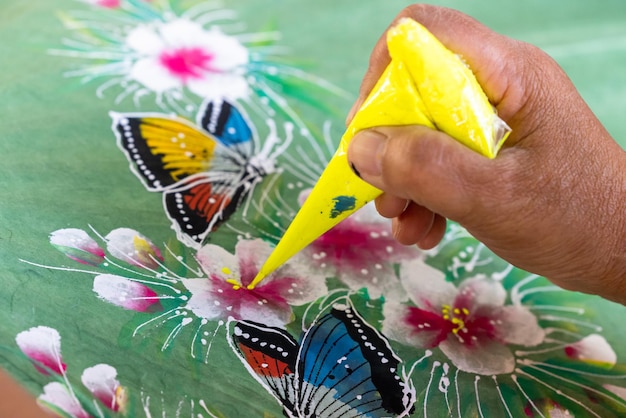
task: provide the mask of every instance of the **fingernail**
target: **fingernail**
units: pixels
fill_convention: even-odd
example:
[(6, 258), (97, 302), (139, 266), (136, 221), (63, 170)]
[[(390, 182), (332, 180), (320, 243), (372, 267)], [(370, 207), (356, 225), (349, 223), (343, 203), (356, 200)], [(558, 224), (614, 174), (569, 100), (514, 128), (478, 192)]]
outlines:
[(387, 138), (382, 134), (374, 130), (364, 130), (356, 134), (352, 139), (350, 143), (350, 162), (353, 169), (357, 175), (362, 176), (364, 175), (373, 177), (382, 175), (382, 154), (384, 150), (385, 143)]

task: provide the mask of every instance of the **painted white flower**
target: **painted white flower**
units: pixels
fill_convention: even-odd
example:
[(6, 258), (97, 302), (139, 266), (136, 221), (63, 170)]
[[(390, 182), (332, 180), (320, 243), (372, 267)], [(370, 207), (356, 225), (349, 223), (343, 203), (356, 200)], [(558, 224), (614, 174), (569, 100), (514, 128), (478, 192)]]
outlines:
[(327, 288), (323, 277), (312, 270), (297, 256), (288, 263), (277, 270), (252, 289), (247, 288), (272, 250), (268, 243), (259, 239), (238, 241), (233, 255), (217, 245), (206, 245), (199, 250), (196, 258), (208, 277), (199, 279), (182, 279), (182, 282), (192, 295), (186, 306), (198, 317), (211, 320), (229, 318), (253, 320), (271, 326), (282, 326), (292, 320), (292, 305), (300, 305), (312, 301), (326, 294)]
[(162, 256), (158, 247), (142, 234), (130, 228), (116, 228), (104, 237), (107, 243), (107, 249), (111, 255), (124, 262), (140, 267), (153, 269), (158, 267), (158, 261), (162, 260)]
[(522, 305), (505, 305), (506, 293), (500, 282), (481, 277), (464, 280), (457, 289), (452, 283), (446, 281), (443, 273), (427, 265), (422, 260), (414, 260), (403, 265), (400, 273), (401, 279), (409, 297), (417, 306), (405, 306), (391, 303), (385, 304), (383, 330), (388, 337), (408, 344), (425, 348), (439, 347), (455, 366), (462, 371), (486, 375), (510, 373), (515, 369), (515, 357), (508, 345), (535, 346), (543, 341), (545, 332), (538, 324), (535, 316)]
[(124, 277), (110, 274), (103, 274), (95, 276), (93, 284), (93, 291), (102, 299), (108, 302), (126, 309), (141, 312), (156, 312), (162, 310), (162, 306), (159, 300), (160, 296), (153, 290), (147, 286)]
[(68, 228), (54, 231), (50, 235), (50, 243), (69, 258), (82, 264), (97, 266), (103, 262), (105, 254), (102, 248), (83, 230), (75, 228)]
[(61, 375), (66, 371), (66, 365), (62, 362), (61, 351), (61, 339), (60, 335), (56, 329), (44, 326), (37, 326), (21, 332), (16, 337), (16, 343), (23, 353), (35, 362), (35, 366), (37, 370), (44, 374), (49, 374), (49, 370)]
[(184, 2), (173, 8), (169, 0), (78, 0), (92, 5), (91, 14), (80, 10), (64, 12), (61, 16), (64, 25), (70, 32), (62, 48), (48, 50), (54, 55), (80, 61), (79, 65), (64, 73), (67, 77), (78, 77), (83, 84), (99, 80), (96, 96), (104, 98), (107, 91), (114, 92), (116, 105), (130, 98), (137, 108), (145, 97), (154, 96), (155, 104), (164, 111), (192, 115), (207, 100), (245, 101), (261, 107), (268, 117), (274, 117), (277, 113), (288, 116), (306, 136), (313, 138), (301, 116), (295, 114), (289, 98), (316, 104), (321, 109), (327, 110), (321, 98), (327, 95), (350, 98), (346, 91), (289, 63), (284, 56), (284, 48), (276, 44), (281, 35), (277, 31), (241, 32), (242, 24), (234, 11), (212, 3)]
[(222, 99), (233, 100), (246, 97), (248, 93), (248, 85), (246, 81), (244, 67), (249, 62), (248, 51), (236, 38), (226, 35), (216, 26), (207, 30), (197, 23), (182, 17), (168, 22), (157, 22), (139, 25), (128, 33), (125, 43), (135, 54), (137, 58), (130, 69), (129, 77), (156, 93), (161, 93), (186, 87), (193, 93), (205, 99)]
[(113, 411), (123, 410), (124, 405), (122, 401), (124, 398), (124, 388), (117, 379), (117, 370), (113, 367), (107, 364), (97, 364), (97, 365), (87, 368), (82, 372), (81, 380), (84, 386), (98, 399), (108, 408)]
[(58, 382), (53, 382), (43, 386), (44, 393), (38, 397), (38, 402), (49, 409), (54, 412), (61, 412), (72, 418), (92, 418), (82, 407), (75, 397), (71, 393), (66, 386)]

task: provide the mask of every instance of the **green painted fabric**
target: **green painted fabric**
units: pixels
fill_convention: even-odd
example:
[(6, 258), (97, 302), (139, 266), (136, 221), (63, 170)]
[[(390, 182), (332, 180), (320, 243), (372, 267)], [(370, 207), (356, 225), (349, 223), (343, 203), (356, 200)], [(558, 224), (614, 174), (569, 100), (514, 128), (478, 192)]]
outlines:
[[(408, 1), (342, 1), (252, 0), (220, 4), (196, 0), (32, 1), (3, 0), (0, 9), (0, 364), (54, 413), (70, 417), (401, 416), (623, 416), (626, 412), (626, 346), (622, 331), (625, 308), (599, 298), (560, 290), (544, 279), (511, 267), (453, 223), (438, 248), (424, 253), (394, 243), (389, 224), (368, 207), (337, 227), (252, 291), (245, 288), (293, 216), (336, 146), (374, 43)], [(620, 143), (626, 145), (626, 129), (621, 121), (626, 102), (626, 4), (622, 1), (473, 1), (435, 2), (462, 10), (501, 33), (539, 45), (563, 66), (599, 118)]]

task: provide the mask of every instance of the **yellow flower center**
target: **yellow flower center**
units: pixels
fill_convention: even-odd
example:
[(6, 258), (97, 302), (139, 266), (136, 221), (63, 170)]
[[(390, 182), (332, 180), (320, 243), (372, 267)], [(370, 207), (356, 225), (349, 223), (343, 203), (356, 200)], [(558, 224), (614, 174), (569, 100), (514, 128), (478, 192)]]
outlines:
[[(234, 290), (238, 290), (241, 289), (241, 283), (237, 280), (233, 278), (228, 278), (227, 277), (226, 282), (232, 285)], [(222, 267), (221, 271), (228, 276), (231, 276), (233, 274), (231, 270), (227, 267)]]
[(449, 305), (443, 305), (442, 310), (443, 319), (452, 323), (454, 327), (453, 326), (452, 332), (457, 335), (461, 330), (465, 329), (465, 320), (469, 316), (470, 312), (467, 308), (453, 308)]

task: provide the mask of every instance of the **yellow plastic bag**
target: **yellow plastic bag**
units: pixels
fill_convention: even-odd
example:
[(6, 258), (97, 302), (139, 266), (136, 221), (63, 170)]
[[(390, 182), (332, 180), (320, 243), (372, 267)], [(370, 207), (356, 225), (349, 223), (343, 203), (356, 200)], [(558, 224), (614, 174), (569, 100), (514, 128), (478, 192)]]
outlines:
[(387, 32), (387, 41), (391, 61), (349, 125), (334, 156), (276, 248), (253, 283), (252, 287), (264, 277), (342, 220), (381, 194), (380, 190), (366, 183), (353, 173), (347, 159), (347, 150), (350, 141), (358, 131), (378, 126), (424, 125), (444, 132), (470, 148), (489, 158), (494, 158), (510, 131), (509, 127), (500, 119), (471, 71), (461, 58), (446, 48), (424, 27), (413, 20), (405, 18)]

